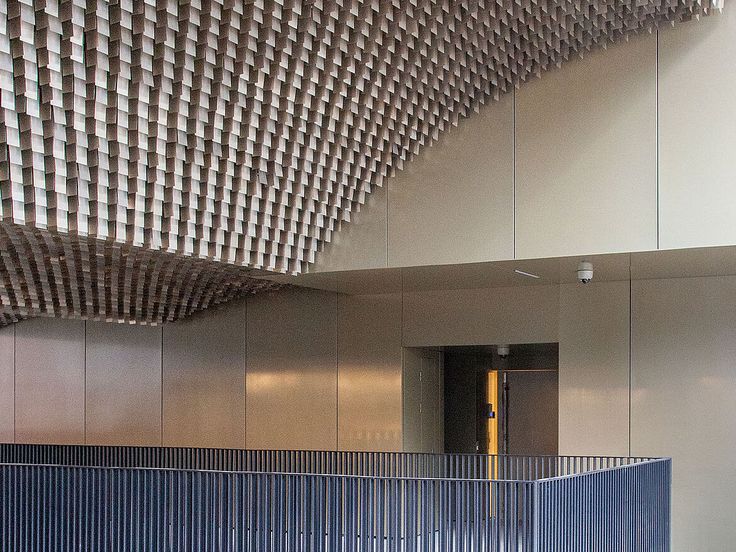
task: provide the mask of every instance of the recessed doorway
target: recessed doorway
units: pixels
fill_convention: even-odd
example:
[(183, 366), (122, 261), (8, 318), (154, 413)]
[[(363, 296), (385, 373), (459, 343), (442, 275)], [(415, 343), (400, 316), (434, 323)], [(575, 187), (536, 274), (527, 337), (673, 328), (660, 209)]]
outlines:
[(512, 344), (508, 346), (508, 355), (502, 346), (499, 356), (499, 345), (443, 347), (444, 387), (443, 393), (444, 413), (444, 447), (446, 452), (527, 455), (557, 455), (558, 449), (558, 344), (553, 343), (537, 344)]

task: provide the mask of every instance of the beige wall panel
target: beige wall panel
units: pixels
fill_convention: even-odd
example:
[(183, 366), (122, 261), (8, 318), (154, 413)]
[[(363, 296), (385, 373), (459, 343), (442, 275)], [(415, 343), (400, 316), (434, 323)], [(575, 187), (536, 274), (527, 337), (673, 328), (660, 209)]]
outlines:
[(403, 416), (403, 446), (405, 452), (444, 452), (444, 369), (443, 354), (437, 347), (415, 348), (408, 347), (403, 349), (403, 371), (402, 378), (403, 400), (402, 408)]
[(421, 349), (407, 347), (403, 349), (402, 365), (403, 363), (402, 386), (403, 399), (402, 404), (402, 418), (403, 450), (407, 452), (422, 452), (422, 425), (421, 406), (422, 392), (421, 375), (423, 359)]
[(408, 266), (483, 261), (513, 258), (513, 94), (506, 94), (497, 102), (491, 102), (469, 118), (461, 121), (458, 127), (442, 134), (436, 143), (424, 149), (389, 181), (389, 266)]
[(464, 290), (427, 291), (404, 294), (404, 323), (403, 338), (405, 346), (476, 345), (507, 343), (540, 343), (557, 342), (558, 326), (559, 287), (542, 285), (511, 288), (495, 288)]
[(732, 303), (736, 293), (736, 277), (703, 278), (641, 281), (633, 283), (632, 368), (632, 453), (673, 457), (673, 503), (672, 516), (673, 552), (719, 552), (732, 549), (736, 538), (736, 501), (736, 486), (731, 459), (736, 455), (736, 311)]
[(438, 349), (423, 350), (421, 376), (421, 451), (435, 453), (444, 453), (444, 370), (443, 353)]
[(0, 442), (14, 442), (14, 396), (15, 392), (14, 383), (14, 326), (10, 326), (0, 329)]
[(132, 445), (161, 445), (161, 427), (162, 327), (88, 322), (87, 326), (86, 431), (88, 444)]
[(360, 211), (351, 215), (351, 222), (343, 223), (338, 231), (332, 234), (332, 242), (324, 244), (324, 250), (317, 254), (315, 263), (307, 268), (308, 273), (383, 268), (387, 266), (387, 242), (388, 238), (387, 229), (388, 180), (383, 187), (374, 187), (371, 193), (367, 195), (365, 204), (361, 206)]
[(358, 296), (338, 295), (338, 449), (343, 450), (382, 450), (397, 451), (402, 449), (402, 399), (401, 300), (401, 294)]
[(566, 455), (628, 455), (629, 444), (629, 281), (592, 283), (587, 285), (567, 284), (561, 286), (560, 297), (559, 345), (559, 452)]
[(45, 443), (72, 444), (85, 443), (85, 321), (38, 318), (24, 321), (16, 325), (16, 395), (16, 441), (22, 443)]
[(259, 294), (248, 300), (247, 433), (247, 448), (288, 449), (335, 449), (337, 444), (337, 297), (335, 293), (312, 290), (293, 289)]
[(659, 94), (660, 168), (659, 204), (660, 210), (660, 247), (667, 248), (730, 244), (736, 243), (736, 194), (734, 190), (736, 179), (736, 158), (733, 154), (736, 144), (736, 72), (732, 69), (736, 55), (736, 12), (728, 4), (724, 13), (703, 19), (698, 24), (686, 24), (661, 30), (660, 37)]
[(220, 308), (213, 308), (184, 321), (165, 325), (163, 329), (163, 443), (167, 446), (186, 446), (242, 448), (245, 443), (245, 423), (246, 301), (237, 301)]
[(516, 258), (529, 258), (656, 249), (656, 36), (648, 35), (586, 55), (585, 60), (574, 60), (534, 81), (526, 84), (517, 92), (516, 219)]

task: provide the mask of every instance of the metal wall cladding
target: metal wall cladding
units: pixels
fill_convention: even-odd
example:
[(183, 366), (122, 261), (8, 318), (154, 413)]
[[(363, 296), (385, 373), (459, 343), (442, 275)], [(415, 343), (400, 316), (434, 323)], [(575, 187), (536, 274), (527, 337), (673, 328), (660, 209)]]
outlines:
[(736, 492), (736, 482), (731, 477), (731, 463), (715, 460), (732, 456), (736, 450), (736, 426), (733, 422), (736, 381), (734, 362), (736, 355), (736, 312), (733, 307), (733, 298), (736, 294), (736, 276), (702, 278), (651, 279), (632, 282), (631, 405), (631, 451), (666, 452), (673, 457), (673, 547), (677, 550), (695, 550), (713, 552), (733, 548), (736, 528), (730, 521), (736, 514), (733, 497)]
[(162, 385), (162, 435), (164, 444), (180, 446), (217, 446), (239, 448), (245, 447), (246, 425), (246, 303), (238, 301), (177, 323), (163, 326)]
[[(383, 180), (441, 132), (513, 86), (588, 49), (670, 21), (678, 21), (709, 12), (711, 5), (697, 0), (628, 1), (617, 3), (532, 0), (512, 6), (484, 0), (254, 1), (137, 2), (126, 0), (111, 4), (87, 0), (35, 2), (0, 0), (0, 128), (5, 146), (0, 153), (0, 217), (10, 240), (2, 254), (4, 285), (2, 304), (6, 319), (38, 314), (150, 321), (168, 321), (170, 312), (206, 307), (251, 284), (247, 272), (225, 279), (223, 265), (298, 273)], [(181, 269), (161, 269), (165, 257), (147, 256), (152, 250), (207, 261), (183, 268), (198, 275), (180, 290)], [(97, 255), (112, 243), (144, 251), (124, 260)], [(18, 227), (38, 230), (28, 244), (16, 245), (23, 233)], [(59, 240), (67, 240), (69, 251), (58, 251)]]
[(162, 328), (138, 325), (98, 323), (86, 323), (86, 357), (85, 414), (86, 442), (92, 444), (157, 445), (161, 443), (162, 408)]
[(388, 295), (338, 296), (337, 343), (338, 355), (337, 402), (338, 450), (402, 450), (402, 359), (401, 336), (401, 294)]
[(633, 38), (627, 45), (593, 53), (584, 61), (570, 61), (562, 71), (551, 72), (542, 79), (523, 86), (516, 94), (514, 207), (515, 251), (517, 258), (535, 258), (657, 249), (657, 131), (657, 77), (658, 40), (655, 35)]
[(11, 327), (0, 329), (0, 442), (11, 442), (14, 440), (15, 423), (15, 360), (14, 333), (15, 329)]
[(595, 450), (607, 454), (623, 454), (628, 452), (629, 446), (630, 309), (630, 283), (626, 281), (611, 282), (594, 282), (584, 286), (576, 284), (563, 284), (560, 289), (559, 360), (559, 453), (574, 454), (589, 450)]
[(85, 329), (83, 321), (33, 319), (18, 325), (15, 330), (15, 438), (18, 442), (35, 443), (84, 443), (85, 436)]
[(338, 406), (337, 297), (333, 292), (295, 289), (288, 292), (257, 295), (247, 302), (247, 355), (246, 396), (247, 448), (282, 448), (333, 449), (337, 447)]

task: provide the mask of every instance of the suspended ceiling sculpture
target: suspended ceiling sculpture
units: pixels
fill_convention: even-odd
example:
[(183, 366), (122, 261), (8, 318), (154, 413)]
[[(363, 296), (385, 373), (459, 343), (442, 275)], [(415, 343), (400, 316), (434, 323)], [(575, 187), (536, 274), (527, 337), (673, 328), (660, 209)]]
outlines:
[(3, 301), (15, 306), (0, 312), (0, 326), (23, 318), (50, 313), (60, 317), (133, 322), (155, 324), (185, 317), (199, 310), (250, 294), (280, 287), (268, 280), (249, 278), (245, 270), (232, 264), (211, 262), (201, 258), (181, 256), (112, 242), (48, 232), (21, 225), (0, 225), (0, 273)]
[(313, 260), (316, 252), (364, 201), (367, 193), (441, 132), (520, 82), (595, 46), (708, 12), (714, 5), (693, 0), (556, 1), (304, 0), (135, 0), (0, 0), (0, 160), (0, 279), (0, 311), (5, 322), (36, 315), (150, 322), (173, 320), (214, 303), (270, 286), (250, 277), (250, 269), (297, 273)]

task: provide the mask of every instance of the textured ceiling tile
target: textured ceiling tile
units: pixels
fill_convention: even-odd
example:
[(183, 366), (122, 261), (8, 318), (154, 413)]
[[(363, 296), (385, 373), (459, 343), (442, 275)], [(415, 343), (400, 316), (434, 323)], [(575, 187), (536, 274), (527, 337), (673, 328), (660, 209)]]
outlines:
[(2, 323), (33, 315), (68, 316), (154, 323), (167, 321), (266, 285), (249, 279), (249, 268), (298, 274), (372, 191), (447, 128), (521, 82), (588, 50), (658, 26), (702, 15), (718, 5), (698, 0), (553, 0), (250, 0), (243, 2), (228, 0), (0, 0), (0, 137), (0, 232), (2, 239)]

